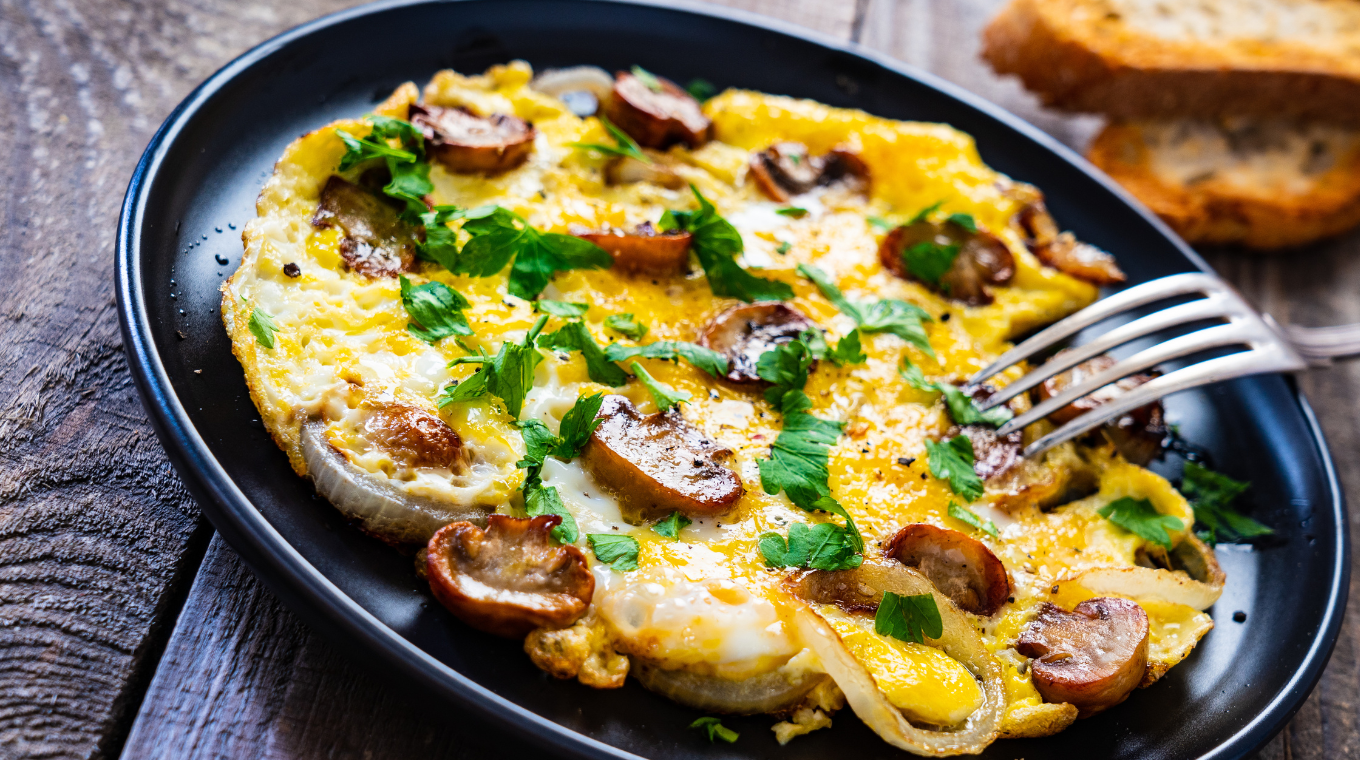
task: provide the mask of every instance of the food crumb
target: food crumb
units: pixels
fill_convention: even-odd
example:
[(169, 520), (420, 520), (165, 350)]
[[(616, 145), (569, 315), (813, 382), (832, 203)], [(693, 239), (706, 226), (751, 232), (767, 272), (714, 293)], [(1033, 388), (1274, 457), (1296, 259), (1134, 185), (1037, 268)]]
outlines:
[(1246, 621), (1247, 617), (1246, 613), (1240, 610), (1234, 612), (1232, 616), (1233, 621), (1238, 623), (1242, 623)]
[(915, 457), (898, 457), (896, 460), (897, 464), (904, 466), (909, 466), (915, 461)]

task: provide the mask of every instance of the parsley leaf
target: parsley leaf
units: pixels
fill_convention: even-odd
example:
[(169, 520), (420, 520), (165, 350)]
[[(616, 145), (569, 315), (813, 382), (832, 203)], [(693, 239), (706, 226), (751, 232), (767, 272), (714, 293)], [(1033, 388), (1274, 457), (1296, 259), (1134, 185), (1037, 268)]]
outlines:
[(856, 328), (840, 339), (834, 350), (828, 352), (825, 356), (838, 366), (844, 366), (850, 364), (861, 364), (867, 362), (867, 356), (863, 353), (860, 335), (860, 329)]
[(866, 219), (869, 225), (879, 230), (888, 231), (898, 226), (881, 217), (873, 216), (868, 216)]
[(737, 264), (735, 257), (745, 249), (739, 231), (717, 213), (713, 205), (691, 184), (691, 190), (701, 207), (696, 211), (665, 211), (658, 226), (663, 232), (677, 229), (692, 233), (691, 247), (705, 272), (712, 294), (723, 297), (733, 297), (747, 302), (763, 300), (788, 300), (794, 297), (793, 289), (787, 283), (756, 277)]
[(915, 224), (924, 221), (944, 204), (942, 200), (924, 208), (908, 221), (908, 224)]
[(690, 400), (693, 395), (683, 390), (676, 390), (654, 379), (638, 362), (634, 361), (629, 365), (633, 372), (649, 390), (659, 410), (664, 411)]
[(659, 521), (652, 526), (655, 533), (664, 537), (678, 540), (679, 533), (683, 528), (692, 524), (692, 520), (679, 512), (675, 511), (671, 515), (664, 519)]
[(646, 335), (649, 329), (646, 325), (636, 320), (632, 313), (613, 314), (605, 318), (604, 323), (606, 327), (635, 341), (639, 340)]
[(403, 275), (399, 277), (401, 300), (406, 310), (415, 321), (407, 325), (408, 332), (420, 339), (432, 343), (451, 335), (471, 335), (472, 331), (463, 312), (471, 305), (463, 296), (440, 282), (433, 281), (413, 287), (407, 277)]
[(587, 534), (587, 539), (590, 547), (598, 560), (610, 565), (614, 570), (622, 572), (637, 570), (640, 547), (636, 539), (630, 536), (613, 534)]
[(971, 503), (981, 497), (985, 490), (982, 481), (973, 470), (974, 456), (972, 441), (966, 436), (961, 434), (941, 442), (926, 441), (929, 469), (935, 478), (948, 480), (951, 490)]
[(884, 332), (895, 335), (933, 356), (933, 352), (925, 332), (923, 322), (931, 319), (928, 313), (919, 307), (899, 300), (891, 299), (863, 302), (852, 302), (831, 279), (826, 272), (814, 266), (800, 263), (797, 269), (800, 274), (814, 282), (825, 297), (843, 313), (852, 318), (864, 333), (877, 333)]
[(462, 229), (472, 237), (459, 252), (452, 271), (479, 277), (488, 277), (497, 274), (513, 259), (508, 284), (508, 293), (531, 301), (543, 290), (556, 272), (577, 269), (605, 269), (611, 267), (614, 259), (606, 252), (591, 242), (570, 235), (543, 232), (530, 225), (519, 215), (497, 205), (475, 216), (469, 211)]
[(898, 373), (909, 385), (918, 390), (942, 392), (952, 419), (959, 425), (987, 424), (998, 427), (1013, 417), (1013, 413), (1004, 404), (981, 412), (973, 398), (951, 383), (927, 381), (921, 369), (910, 361), (908, 357), (903, 357)]
[(551, 453), (561, 459), (568, 460), (578, 455), (602, 421), (597, 417), (603, 401), (603, 394), (599, 393), (588, 396), (578, 397), (572, 408), (563, 416), (559, 430), (560, 443)]
[(795, 523), (790, 526), (787, 542), (777, 532), (764, 533), (760, 538), (758, 547), (767, 564), (772, 567), (808, 568), (822, 570), (843, 570), (857, 568), (863, 563), (862, 545), (857, 534), (851, 528), (829, 523), (821, 523), (810, 526), (803, 523)]
[(276, 346), (275, 335), (280, 329), (272, 316), (257, 307), (253, 307), (248, 323), (248, 328), (259, 344), (272, 351)]
[(709, 741), (714, 742), (719, 739), (730, 744), (736, 742), (739, 737), (739, 733), (727, 728), (721, 724), (720, 719), (715, 717), (701, 717), (690, 724), (689, 728), (698, 729), (706, 734)]
[(469, 401), (482, 397), (487, 393), (487, 378), (489, 374), (485, 369), (480, 369), (471, 376), (460, 382), (455, 380), (449, 385), (443, 388), (435, 400), (437, 407), (442, 408), (454, 403)]
[(580, 351), (586, 362), (588, 375), (592, 381), (615, 387), (628, 383), (629, 375), (614, 363), (596, 342), (583, 322), (575, 321), (569, 323), (554, 333), (543, 335), (538, 341), (539, 347), (569, 351)]
[(880, 635), (889, 636), (903, 641), (922, 644), (925, 638), (938, 639), (943, 635), (943, 623), (936, 603), (932, 594), (901, 595), (885, 590), (875, 616), (875, 632)]
[(579, 527), (574, 518), (562, 501), (556, 487), (545, 487), (535, 478), (532, 484), (526, 482), (525, 493), (525, 503), (526, 513), (532, 517), (548, 514), (558, 515), (561, 519), (560, 523), (551, 530), (551, 535), (562, 544), (573, 544), (579, 539)]
[(534, 347), (534, 343), (547, 319), (548, 315), (542, 315), (527, 333), (523, 343), (503, 342), (496, 357), (463, 357), (450, 363), (455, 364), (476, 362), (484, 365), (480, 371), (460, 384), (446, 387), (436, 400), (441, 408), (451, 403), (476, 398), (488, 392), (502, 399), (510, 416), (518, 420), (526, 396), (532, 386), (535, 368), (542, 359), (542, 354)]
[(578, 318), (584, 316), (588, 310), (589, 305), (584, 303), (566, 302), (544, 299), (538, 299), (533, 302), (534, 310), (564, 318)]
[(1182, 530), (1185, 526), (1183, 522), (1175, 516), (1160, 514), (1148, 500), (1123, 497), (1097, 510), (1100, 516), (1148, 541), (1158, 544), (1169, 550), (1172, 548), (1171, 538), (1168, 531)]
[(956, 225), (971, 233), (975, 234), (979, 231), (974, 219), (970, 214), (964, 213), (954, 213), (947, 217), (946, 221)]
[(650, 72), (637, 65), (631, 66), (631, 73), (643, 83), (647, 87), (655, 93), (663, 93), (664, 87), (658, 78)]
[(1192, 505), (1197, 523), (1202, 524), (1206, 530), (1196, 531), (1201, 539), (1212, 545), (1220, 541), (1233, 542), (1273, 534), (1273, 529), (1232, 509), (1232, 502), (1250, 487), (1250, 483), (1236, 480), (1192, 462), (1186, 462), (1180, 489)]
[(809, 213), (807, 209), (799, 207), (793, 207), (791, 206), (778, 209), (774, 212), (777, 214), (794, 218), (801, 218), (805, 216)]
[(553, 434), (542, 421), (535, 419), (524, 420), (520, 425), (520, 433), (526, 449), (525, 457), (516, 463), (516, 467), (522, 469), (529, 469), (540, 467), (548, 455), (552, 453), (554, 449), (563, 443), (561, 438)]
[(579, 149), (596, 151), (608, 155), (633, 158), (646, 164), (654, 163), (649, 157), (641, 151), (640, 146), (626, 133), (613, 124), (602, 112), (598, 117), (600, 121), (618, 145), (612, 146), (596, 143), (571, 142), (566, 145)]
[(933, 286), (939, 286), (940, 280), (952, 267), (960, 251), (960, 246), (956, 244), (943, 245), (932, 241), (922, 241), (902, 250), (901, 257), (908, 271), (919, 280)]
[(713, 97), (718, 92), (717, 87), (707, 80), (700, 78), (695, 78), (690, 81), (685, 88), (689, 94), (701, 103)]
[[(367, 118), (373, 127), (366, 138), (358, 138), (342, 130), (336, 132), (346, 147), (346, 152), (342, 158), (338, 169), (342, 172), (373, 159), (384, 159), (391, 178), (383, 191), (387, 196), (403, 202), (406, 206), (402, 214), (402, 220), (413, 223), (428, 210), (423, 198), (435, 189), (429, 178), (430, 165), (425, 159), (424, 140), (420, 131), (407, 121), (372, 114)], [(389, 144), (389, 140), (399, 140), (401, 148), (394, 148)]]
[(999, 531), (993, 521), (988, 520), (984, 523), (978, 515), (970, 510), (951, 501), (948, 506), (948, 513), (950, 517), (961, 521), (995, 538), (999, 538)]
[[(455, 206), (442, 205), (420, 214), (419, 219), (425, 230), (425, 239), (417, 243), (416, 249), (417, 257), (423, 260), (435, 262), (451, 271), (456, 271), (459, 250), (456, 231), (447, 226), (448, 222), (463, 218), (470, 213)], [(481, 213), (480, 209), (474, 211)]]
[(692, 343), (676, 341), (659, 341), (639, 346), (624, 346), (615, 342), (605, 348), (604, 355), (607, 360), (616, 362), (639, 357), (643, 358), (673, 360), (681, 357), (697, 368), (715, 377), (722, 377), (728, 372), (728, 360), (723, 354)]
[[(766, 401), (777, 408), (783, 405), (785, 395), (791, 391), (801, 391), (807, 382), (811, 365), (815, 357), (805, 341), (804, 337), (811, 337), (804, 333), (800, 339), (777, 345), (775, 349), (763, 353), (757, 360), (757, 376), (773, 385), (765, 391)], [(816, 334), (816, 338), (820, 338), (820, 334)]]
[(792, 243), (788, 241), (781, 241), (779, 245), (775, 249), (778, 254), (782, 255), (787, 253), (792, 247)]
[(543, 462), (549, 454), (567, 462), (577, 456), (599, 423), (597, 416), (603, 400), (603, 393), (580, 397), (563, 417), (559, 435), (553, 435), (541, 421), (534, 419), (526, 420), (519, 425), (526, 450), (525, 458), (516, 463), (517, 468), (527, 469), (524, 491), (526, 512), (532, 517), (547, 514), (557, 514), (562, 520), (552, 531), (552, 535), (563, 544), (574, 543), (579, 537), (579, 528), (574, 518), (563, 503), (557, 488), (543, 486), (540, 477)]

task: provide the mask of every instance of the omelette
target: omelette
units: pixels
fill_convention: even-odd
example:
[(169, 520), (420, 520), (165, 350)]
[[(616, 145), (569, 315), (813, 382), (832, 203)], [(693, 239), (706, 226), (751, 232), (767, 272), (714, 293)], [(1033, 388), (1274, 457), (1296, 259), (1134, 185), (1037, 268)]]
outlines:
[[(1168, 428), (1157, 403), (1033, 459), (1021, 456), (1024, 444), (1148, 379), (1141, 375), (1104, 388), (1020, 432), (999, 437), (996, 427), (1034, 403), (1030, 393), (991, 407), (986, 399), (1025, 370), (1019, 366), (976, 388), (966, 382), (1025, 334), (1083, 308), (1124, 277), (1110, 255), (1060, 230), (1037, 189), (987, 168), (970, 137), (946, 125), (903, 122), (793, 98), (732, 89), (706, 99), (639, 67), (613, 74), (588, 66), (536, 73), (518, 60), (474, 76), (441, 70), (422, 90), (407, 82), (367, 115), (326, 125), (289, 144), (260, 194), (240, 267), (223, 286), (223, 319), (265, 427), (296, 470), (361, 531), (417, 557), (417, 570), (457, 624), (520, 640), (538, 668), (596, 689), (620, 688), (628, 679), (704, 714), (692, 726), (711, 741), (736, 741), (722, 714), (770, 714), (778, 743), (826, 727), (846, 706), (889, 744), (925, 756), (978, 753), (998, 738), (1049, 736), (1155, 682), (1206, 634), (1225, 579), (1185, 497), (1145, 465), (1160, 453)], [(1032, 395), (1042, 399), (1110, 365), (1100, 356), (1047, 382)]]

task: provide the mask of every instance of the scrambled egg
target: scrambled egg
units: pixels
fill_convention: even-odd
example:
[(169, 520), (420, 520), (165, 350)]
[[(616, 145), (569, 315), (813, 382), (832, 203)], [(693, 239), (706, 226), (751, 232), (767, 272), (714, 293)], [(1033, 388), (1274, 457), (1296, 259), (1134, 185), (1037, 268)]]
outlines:
[[(1095, 510), (1124, 495), (1150, 500), (1158, 510), (1194, 524), (1188, 504), (1165, 480), (1108, 452), (1083, 455), (1099, 472), (1099, 493), (1051, 512), (992, 485), (973, 510), (1000, 526), (997, 539), (979, 533), (947, 513), (956, 494), (929, 473), (924, 442), (940, 438), (952, 424), (934, 395), (908, 386), (897, 373), (904, 355), (930, 376), (962, 381), (1003, 352), (1015, 337), (1095, 301), (1097, 288), (1040, 264), (1024, 246), (1012, 220), (1019, 208), (1011, 181), (982, 164), (972, 138), (945, 125), (899, 122), (809, 101), (731, 90), (705, 103), (716, 139), (700, 149), (671, 148), (678, 174), (709, 198), (744, 237), (744, 264), (794, 288), (792, 304), (838, 340), (856, 326), (794, 269), (802, 262), (822, 268), (851, 299), (896, 298), (924, 308), (934, 357), (886, 333), (863, 335), (866, 363), (841, 367), (822, 361), (806, 387), (816, 416), (847, 423), (830, 456), (830, 486), (865, 536), (868, 554), (906, 523), (927, 523), (975, 534), (1004, 561), (1015, 593), (1001, 613), (975, 621), (988, 648), (1002, 656), (1008, 703), (1005, 736), (1041, 735), (1062, 729), (1076, 714), (1060, 705), (1044, 705), (1012, 645), (1042, 600), (1069, 608), (1094, 594), (1072, 581), (1090, 568), (1135, 566), (1145, 541), (1100, 517)], [(308, 419), (327, 419), (326, 439), (355, 465), (379, 478), (392, 476), (391, 461), (361, 443), (353, 411), (376, 400), (398, 401), (432, 411), (439, 389), (470, 376), (474, 367), (448, 363), (475, 350), (494, 355), (504, 341), (520, 341), (538, 316), (529, 302), (506, 295), (504, 276), (464, 277), (427, 263), (408, 275), (415, 285), (436, 279), (466, 297), (473, 336), (430, 344), (409, 333), (396, 278), (367, 279), (342, 267), (338, 232), (310, 224), (322, 188), (346, 150), (336, 131), (362, 135), (371, 127), (359, 119), (324, 126), (289, 145), (261, 194), (241, 267), (224, 288), (224, 319), (265, 424), (301, 476), (308, 473), (299, 433)], [(731, 514), (698, 520), (673, 541), (623, 519), (618, 504), (575, 462), (548, 461), (543, 472), (585, 532), (632, 534), (641, 545), (637, 571), (619, 573), (598, 562), (595, 608), (619, 650), (654, 662), (739, 679), (783, 666), (804, 650), (787, 623), (781, 574), (767, 568), (756, 545), (761, 534), (820, 519), (761, 489), (757, 466), (780, 431), (780, 417), (757, 392), (718, 381), (685, 362), (639, 360), (655, 379), (690, 395), (683, 417), (735, 453), (730, 465), (746, 483), (745, 495)], [(605, 157), (567, 145), (609, 141), (598, 119), (576, 117), (558, 100), (530, 89), (530, 67), (519, 61), (474, 77), (441, 71), (423, 92), (426, 103), (518, 115), (538, 130), (528, 163), (498, 176), (455, 175), (433, 165), (434, 202), (467, 208), (494, 202), (548, 231), (655, 223), (666, 209), (694, 208), (691, 193), (645, 183), (609, 187), (601, 175)], [(966, 213), (1006, 242), (1016, 259), (1017, 274), (989, 306), (966, 307), (884, 270), (876, 257), (881, 234), (865, 218), (901, 223), (937, 202), (942, 213)], [(605, 317), (626, 311), (651, 328), (646, 340), (694, 341), (704, 324), (737, 301), (714, 297), (703, 275), (663, 279), (604, 271), (560, 271), (542, 297), (590, 305), (584, 321), (599, 344), (623, 339), (603, 327)], [(864, 619), (830, 610), (824, 615), (894, 705), (911, 718), (938, 725), (956, 724), (979, 705), (983, 696), (973, 675), (939, 649), (880, 636)], [(515, 514), (525, 472), (514, 465), (525, 453), (518, 427), (495, 403), (483, 400), (447, 406), (438, 413), (477, 455), (470, 472), (424, 474), (412, 487), (433, 498), (451, 498)], [(869, 198), (808, 197), (806, 217), (785, 216), (744, 177), (749, 153), (785, 140), (803, 142), (813, 154), (848, 145), (870, 166), (873, 187)], [(615, 390), (589, 381), (582, 355), (545, 353), (521, 417), (542, 420), (551, 430), (582, 393), (622, 393), (644, 412), (655, 411), (653, 399), (638, 382)], [(1202, 611), (1155, 599), (1144, 604), (1152, 626), (1150, 661), (1161, 672), (1184, 657), (1213, 623)], [(1030, 469), (1036, 481), (1053, 480), (1076, 456), (1070, 443)], [(271, 315), (278, 327), (273, 350), (261, 346), (246, 327), (254, 308)], [(419, 93), (408, 83), (375, 111), (400, 118)]]

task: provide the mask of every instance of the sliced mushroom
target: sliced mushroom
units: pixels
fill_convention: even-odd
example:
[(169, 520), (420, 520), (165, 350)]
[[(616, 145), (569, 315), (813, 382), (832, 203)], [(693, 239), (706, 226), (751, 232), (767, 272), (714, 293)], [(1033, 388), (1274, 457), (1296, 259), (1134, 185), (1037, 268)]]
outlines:
[(583, 463), (596, 480), (610, 489), (618, 498), (626, 516), (633, 522), (677, 511), (689, 516), (717, 515), (727, 511), (745, 494), (740, 478), (723, 464), (733, 456), (732, 451), (716, 443), (686, 421), (676, 408), (650, 415), (642, 415), (625, 396), (613, 395), (605, 397), (599, 413), (602, 420), (585, 447), (582, 456)]
[(364, 430), (369, 440), (387, 452), (399, 464), (406, 467), (439, 467), (453, 470), (465, 465), (461, 437), (437, 415), (420, 408), (403, 404), (391, 404), (370, 414), (364, 423)]
[(441, 530), (431, 539), (427, 556), (427, 573), (433, 594), (451, 612), (473, 628), (494, 634), (518, 639), (541, 627), (560, 628), (569, 626), (585, 614), (596, 584), (583, 553), (573, 545), (557, 545), (549, 533), (562, 519), (554, 514), (522, 519), (496, 514), (488, 517), (486, 530), (467, 522), (452, 523)]
[(786, 202), (793, 196), (808, 192), (816, 187), (842, 182), (867, 188), (869, 173), (867, 165), (856, 153), (845, 149), (835, 149), (823, 156), (811, 156), (806, 146), (800, 143), (786, 142), (773, 145), (765, 150), (753, 154), (749, 163), (750, 175), (765, 194), (777, 202)]
[(760, 302), (733, 307), (713, 318), (704, 329), (699, 338), (700, 345), (724, 354), (730, 360), (730, 369), (726, 377), (730, 381), (740, 383), (761, 382), (757, 372), (758, 357), (780, 345), (796, 340), (804, 331), (817, 329), (815, 324), (798, 310), (780, 302)]
[(687, 269), (692, 233), (679, 231), (659, 232), (649, 221), (636, 226), (631, 234), (617, 228), (585, 231), (573, 230), (572, 234), (596, 245), (608, 252), (614, 258), (614, 269), (633, 274), (664, 275), (681, 274)]
[(680, 189), (686, 186), (686, 181), (661, 154), (650, 150), (646, 152), (651, 158), (650, 164), (630, 156), (618, 156), (610, 160), (603, 168), (607, 185), (614, 186), (645, 182), (672, 189)]
[(1005, 474), (1023, 461), (1023, 432), (1016, 431), (1005, 436), (998, 436), (996, 429), (987, 425), (970, 425), (951, 428), (947, 434), (949, 438), (962, 434), (967, 436), (972, 443), (974, 456), (974, 471), (982, 480), (988, 480)]
[(424, 135), (428, 152), (450, 171), (458, 173), (496, 173), (515, 168), (526, 161), (533, 147), (536, 131), (530, 124), (514, 116), (503, 114), (480, 117), (464, 109), (412, 104), (410, 108), (410, 120)]
[[(1107, 424), (1101, 428), (1105, 435), (1127, 460), (1135, 464), (1144, 465), (1161, 455), (1169, 430), (1165, 422), (1163, 407), (1160, 400), (1134, 410)], [(1155, 372), (1125, 377), (1051, 413), (1048, 417), (1059, 425), (1068, 422), (1156, 378)], [(1066, 389), (1114, 366), (1118, 360), (1108, 355), (1100, 355), (1046, 380), (1037, 391), (1040, 402), (1057, 395)]]
[(902, 527), (892, 538), (884, 554), (920, 571), (946, 596), (960, 608), (978, 615), (991, 616), (1007, 602), (1011, 587), (1005, 567), (985, 544), (960, 532), (925, 524), (913, 524)]
[(683, 143), (692, 148), (696, 148), (711, 140), (712, 122), (703, 113), (698, 100), (669, 80), (656, 76), (657, 90), (653, 90), (642, 79), (628, 72), (617, 72), (611, 96), (605, 107), (607, 117), (643, 147), (665, 149), (676, 143)]
[[(895, 228), (882, 241), (879, 252), (882, 265), (899, 277), (919, 281), (953, 299), (971, 306), (988, 305), (994, 300), (988, 285), (1003, 285), (1011, 281), (1015, 273), (1014, 257), (1001, 239), (985, 231), (973, 232), (954, 221), (947, 220), (942, 222), (921, 221)], [(927, 246), (922, 250), (956, 252), (952, 264), (936, 281), (923, 280), (919, 269), (914, 272), (907, 262), (907, 256), (918, 246)]]
[(1025, 205), (1017, 215), (1017, 221), (1025, 234), (1027, 247), (1046, 265), (1077, 278), (1102, 286), (1117, 284), (1126, 281), (1126, 276), (1117, 265), (1112, 255), (1094, 246), (1081, 242), (1070, 232), (1060, 232), (1055, 222), (1047, 210), (1042, 200), (1036, 200)]
[(1050, 603), (1042, 603), (1037, 619), (1022, 633), (1016, 645), (1017, 652), (1034, 659), (1030, 667), (1034, 684), (1046, 701), (1071, 703), (1079, 708), (1079, 717), (1087, 717), (1121, 703), (1142, 680), (1147, 664), (1149, 624), (1145, 611), (1136, 602), (1116, 597), (1099, 597), (1081, 602), (1071, 613)]
[(377, 195), (337, 176), (331, 176), (322, 190), (319, 205), (310, 223), (317, 228), (337, 228), (343, 235), (338, 249), (347, 268), (370, 278), (393, 277), (411, 270), (416, 259), (417, 231), (400, 220), (398, 210)]

